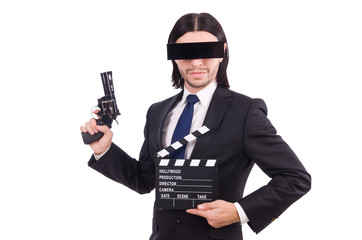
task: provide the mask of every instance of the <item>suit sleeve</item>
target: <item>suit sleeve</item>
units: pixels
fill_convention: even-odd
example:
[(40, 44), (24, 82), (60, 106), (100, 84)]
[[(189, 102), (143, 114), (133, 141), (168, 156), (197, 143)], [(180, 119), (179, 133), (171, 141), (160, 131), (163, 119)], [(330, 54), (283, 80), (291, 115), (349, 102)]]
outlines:
[(92, 156), (88, 163), (89, 167), (90, 167), (106, 176), (111, 179), (126, 186), (135, 191), (141, 194), (148, 193), (153, 190), (155, 185), (154, 164), (153, 160), (149, 151), (148, 134), (148, 126), (147, 121), (144, 131), (145, 139), (140, 153), (139, 160), (137, 160), (131, 157), (125, 152), (115, 144), (113, 142), (107, 153), (98, 160), (95, 160), (94, 156)]
[(311, 178), (302, 164), (292, 150), (277, 133), (275, 129), (267, 117), (267, 109), (263, 100), (259, 99), (254, 99), (250, 108), (246, 119), (244, 137), (245, 150), (250, 159), (256, 163), (271, 179), (269, 183), (239, 201), (249, 219), (248, 223), (252, 230), (257, 233), (261, 231), (273, 221), (293, 203), (309, 191), (311, 187)]

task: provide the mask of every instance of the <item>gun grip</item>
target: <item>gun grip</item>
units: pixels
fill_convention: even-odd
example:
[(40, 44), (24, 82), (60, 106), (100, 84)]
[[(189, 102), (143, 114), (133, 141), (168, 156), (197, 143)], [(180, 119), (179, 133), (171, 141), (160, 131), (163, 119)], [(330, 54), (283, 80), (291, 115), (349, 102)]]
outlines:
[(104, 133), (102, 132), (98, 132), (92, 135), (88, 133), (83, 133), (82, 131), (82, 136), (84, 143), (85, 144), (89, 144), (94, 142), (98, 140), (103, 137)]

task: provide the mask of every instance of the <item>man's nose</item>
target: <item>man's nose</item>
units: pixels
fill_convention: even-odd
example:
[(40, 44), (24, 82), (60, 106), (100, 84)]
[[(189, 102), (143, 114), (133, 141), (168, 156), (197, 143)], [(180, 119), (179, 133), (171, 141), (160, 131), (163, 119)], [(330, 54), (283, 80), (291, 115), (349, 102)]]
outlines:
[(191, 61), (191, 65), (194, 66), (199, 66), (203, 65), (203, 59), (192, 59)]

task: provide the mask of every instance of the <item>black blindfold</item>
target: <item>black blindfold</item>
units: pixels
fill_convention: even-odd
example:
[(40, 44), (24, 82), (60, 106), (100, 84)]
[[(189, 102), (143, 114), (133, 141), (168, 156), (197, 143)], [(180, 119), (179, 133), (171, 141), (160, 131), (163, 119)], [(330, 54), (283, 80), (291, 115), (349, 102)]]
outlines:
[(167, 54), (168, 60), (187, 59), (193, 59), (216, 58), (224, 58), (224, 42), (197, 42), (195, 43), (185, 43), (167, 44)]

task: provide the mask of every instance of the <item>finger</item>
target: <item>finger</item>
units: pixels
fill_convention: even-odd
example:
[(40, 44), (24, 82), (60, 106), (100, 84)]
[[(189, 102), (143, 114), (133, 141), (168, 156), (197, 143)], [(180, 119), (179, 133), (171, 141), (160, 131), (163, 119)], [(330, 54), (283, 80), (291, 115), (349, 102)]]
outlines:
[(97, 124), (95, 119), (93, 118), (92, 117), (89, 121), (90, 125), (94, 130)]
[(207, 218), (208, 214), (208, 212), (197, 210), (199, 209), (190, 209), (186, 210), (187, 213), (195, 215), (202, 217)]
[(101, 132), (106, 133), (110, 130), (108, 126), (104, 125), (96, 125), (96, 130)]
[(99, 132), (98, 131), (96, 127), (97, 127), (97, 123), (95, 119), (94, 120), (93, 118), (89, 120), (89, 122), (90, 126), (95, 133)]
[(82, 132), (86, 133), (87, 131), (85, 127), (84, 126), (80, 126), (80, 128), (81, 132)]
[(101, 119), (101, 115), (99, 113), (102, 111), (99, 109), (95, 109), (94, 111), (93, 109), (93, 114), (97, 115), (98, 119)]
[(100, 109), (94, 109), (93, 112), (95, 114), (99, 113), (100, 111)]
[(92, 135), (94, 134), (94, 131), (92, 127), (91, 126), (90, 122), (86, 122), (85, 125), (86, 132), (87, 132)]
[(217, 207), (218, 205), (216, 201), (214, 201), (212, 202), (200, 204), (197, 206), (198, 210), (204, 211), (211, 210)]

